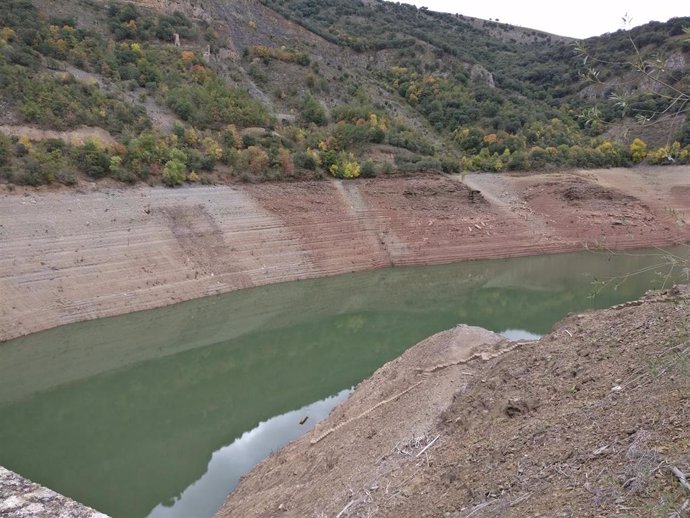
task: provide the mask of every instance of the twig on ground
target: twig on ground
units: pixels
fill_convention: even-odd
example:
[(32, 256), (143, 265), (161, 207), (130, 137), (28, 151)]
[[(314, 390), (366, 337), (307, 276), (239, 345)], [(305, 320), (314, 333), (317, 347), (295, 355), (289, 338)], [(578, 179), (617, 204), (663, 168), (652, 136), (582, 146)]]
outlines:
[(687, 475), (680, 470), (680, 469), (675, 466), (671, 465), (667, 465), (668, 469), (674, 474), (680, 483), (683, 487), (690, 491), (690, 484), (687, 479)]
[(437, 365), (430, 368), (417, 368), (416, 371), (423, 374), (430, 374), (440, 370), (468, 363), (475, 359), (480, 359), (483, 361), (488, 361), (504, 354), (512, 351), (523, 345), (528, 345), (538, 342), (536, 341), (520, 341), (501, 349), (493, 352), (485, 351), (479, 351), (474, 353), (468, 357), (455, 361)]
[(416, 458), (420, 457), (424, 452), (425, 452), (439, 439), (440, 435), (439, 433), (435, 438), (426, 445), (421, 451), (417, 453)]
[(525, 501), (531, 497), (533, 493), (527, 493), (519, 497), (509, 504), (509, 507), (514, 507)]
[(380, 402), (367, 410), (354, 417), (347, 420), (328, 430), (315, 439), (310, 440), (310, 445), (315, 445), (332, 433), (344, 426), (352, 422), (362, 418), (378, 408), (399, 398), (412, 390), (421, 384), (423, 380), (418, 382), (390, 398)]
[(463, 518), (469, 518), (482, 509), (491, 505), (497, 501), (495, 500), (491, 500), (482, 503), (474, 507), (472, 511)]
[(336, 518), (340, 518), (347, 512), (350, 507), (360, 502), (361, 500), (357, 499), (359, 500), (353, 500), (348, 503), (336, 516)]

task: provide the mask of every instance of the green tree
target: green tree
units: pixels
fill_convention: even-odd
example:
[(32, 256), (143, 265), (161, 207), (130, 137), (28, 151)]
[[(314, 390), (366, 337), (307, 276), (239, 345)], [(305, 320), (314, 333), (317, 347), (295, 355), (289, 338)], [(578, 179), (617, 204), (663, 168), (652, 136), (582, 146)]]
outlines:
[(73, 153), (73, 158), (79, 169), (92, 178), (101, 178), (109, 175), (111, 162), (110, 155), (105, 151), (100, 149), (96, 142), (90, 141), (82, 146), (75, 149)]
[(326, 112), (320, 103), (311, 95), (306, 95), (303, 102), (300, 113), (300, 117), (303, 122), (316, 124), (318, 126), (326, 125), (327, 119)]
[(180, 185), (185, 181), (186, 165), (178, 159), (173, 159), (165, 162), (162, 178), (164, 184), (170, 187)]

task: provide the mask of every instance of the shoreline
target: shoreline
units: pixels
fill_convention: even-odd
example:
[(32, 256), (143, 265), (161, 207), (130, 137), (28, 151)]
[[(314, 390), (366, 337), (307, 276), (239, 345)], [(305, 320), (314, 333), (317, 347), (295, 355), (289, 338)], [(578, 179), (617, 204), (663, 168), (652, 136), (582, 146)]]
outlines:
[(97, 187), (92, 191), (29, 192), (1, 195), (0, 258), (0, 342), (67, 324), (161, 307), (189, 300), (269, 284), (392, 267), (443, 264), (479, 259), (493, 259), (579, 251), (587, 243), (618, 250), (690, 243), (690, 230), (685, 222), (690, 215), (690, 167), (680, 166), (539, 174), (520, 176), (505, 174), (469, 175), (463, 183), (459, 177), (421, 176), (343, 182), (339, 181), (204, 187), (114, 189)]
[[(461, 518), (490, 505), (493, 516), (554, 516), (576, 508), (581, 516), (612, 515), (622, 507), (636, 515), (660, 515), (664, 505), (680, 509), (688, 494), (670, 466), (688, 467), (686, 443), (690, 435), (677, 418), (687, 404), (687, 329), (682, 329), (690, 310), (690, 285), (680, 286), (606, 309), (573, 314), (555, 324), (552, 332), (537, 340), (512, 342), (485, 329), (461, 325), (423, 340), (358, 384), (353, 393), (313, 430), (262, 460), (229, 495), (214, 517), (282, 515), (288, 517), (308, 516), (316, 510), (333, 517), (346, 508), (354, 513), (411, 518), (428, 514)], [(634, 473), (645, 492), (630, 491), (628, 473)]]

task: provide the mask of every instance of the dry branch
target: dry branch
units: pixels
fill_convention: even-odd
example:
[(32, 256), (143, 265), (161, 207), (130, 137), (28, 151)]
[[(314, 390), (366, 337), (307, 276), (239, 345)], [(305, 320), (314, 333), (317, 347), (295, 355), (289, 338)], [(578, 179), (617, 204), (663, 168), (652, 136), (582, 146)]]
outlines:
[(421, 451), (417, 453), (416, 458), (420, 457), (424, 452), (425, 452), (439, 439), (440, 435), (439, 433), (435, 438), (426, 445)]
[(686, 474), (684, 473), (677, 467), (672, 465), (668, 465), (669, 470), (674, 474), (679, 481), (681, 485), (689, 491), (690, 491), (690, 483), (688, 482)]
[(421, 384), (424, 381), (422, 380), (404, 390), (388, 399), (382, 401), (365, 411), (356, 416), (345, 421), (336, 426), (331, 428), (315, 439), (310, 440), (310, 445), (315, 445), (332, 433), (344, 426), (354, 421), (362, 418), (378, 408), (399, 398), (412, 390)]
[(336, 518), (340, 518), (347, 512), (350, 507), (360, 502), (360, 500), (351, 500), (336, 516)]
[(468, 363), (475, 359), (480, 359), (484, 361), (487, 361), (512, 351), (522, 345), (526, 345), (538, 342), (536, 341), (522, 341), (516, 342), (509, 346), (491, 353), (484, 351), (476, 352), (469, 357), (452, 362), (437, 365), (427, 369), (417, 368), (417, 372), (425, 374), (430, 374), (446, 368)]

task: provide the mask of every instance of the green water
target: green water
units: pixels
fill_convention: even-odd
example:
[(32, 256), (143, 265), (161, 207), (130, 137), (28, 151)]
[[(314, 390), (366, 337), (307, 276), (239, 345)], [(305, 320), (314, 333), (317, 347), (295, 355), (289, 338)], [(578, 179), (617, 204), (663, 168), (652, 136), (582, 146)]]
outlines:
[[(512, 330), (542, 335), (567, 313), (594, 307), (605, 307), (631, 299), (660, 284), (663, 278), (652, 271), (632, 278), (615, 290), (606, 289), (592, 299), (592, 281), (642, 269), (660, 261), (654, 253), (612, 255), (582, 253), (466, 263), (443, 266), (392, 269), (269, 286), (198, 300), (161, 309), (63, 327), (0, 344), (0, 464), (117, 518), (137, 518), (165, 516), (208, 517), (241, 475), (266, 454), (312, 426), (356, 383), (418, 341), (461, 322), (501, 332)], [(297, 423), (302, 414), (311, 416), (304, 428)]]

